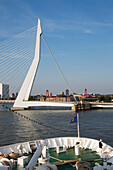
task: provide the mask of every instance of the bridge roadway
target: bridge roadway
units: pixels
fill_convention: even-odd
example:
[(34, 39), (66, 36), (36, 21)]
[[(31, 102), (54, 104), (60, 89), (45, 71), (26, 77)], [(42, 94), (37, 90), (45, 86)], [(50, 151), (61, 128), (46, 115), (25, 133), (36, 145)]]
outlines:
[(20, 103), (19, 107), (17, 104), (17, 107), (12, 107), (11, 110), (17, 110), (30, 109), (42, 107), (47, 107), (50, 108), (48, 107), (52, 108), (50, 107), (54, 108), (57, 107), (62, 108), (60, 107), (68, 109), (66, 108), (72, 108), (74, 104), (74, 101), (73, 103), (69, 102), (48, 102), (34, 101), (22, 101), (22, 103)]
[[(59, 108), (63, 107), (65, 109), (66, 108), (70, 108), (74, 106), (72, 105), (76, 105), (75, 102), (48, 102), (34, 101), (23, 101), (21, 107), (14, 107), (10, 109), (13, 110), (22, 110), (37, 107), (61, 107)], [(0, 104), (9, 103), (13, 103), (16, 101), (14, 100), (0, 100)]]
[(94, 108), (110, 109), (113, 109), (113, 102), (89, 102), (91, 105), (92, 110)]
[[(32, 107), (32, 105), (37, 106), (60, 106), (58, 107), (63, 106), (65, 107), (67, 103), (68, 108), (69, 107), (71, 107), (76, 103), (72, 102), (47, 102), (33, 101), (25, 101), (25, 103), (29, 103)], [(92, 110), (94, 108), (102, 108), (109, 109), (113, 109), (113, 102), (97, 102), (99, 103), (95, 102), (89, 102), (91, 106)], [(0, 100), (0, 104), (5, 103), (13, 103), (16, 101), (14, 100)]]

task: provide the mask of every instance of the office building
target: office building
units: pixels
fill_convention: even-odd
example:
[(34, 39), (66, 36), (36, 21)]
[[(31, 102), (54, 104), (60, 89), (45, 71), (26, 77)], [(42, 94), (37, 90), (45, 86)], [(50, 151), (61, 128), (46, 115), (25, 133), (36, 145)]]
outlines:
[(84, 96), (87, 96), (87, 89), (84, 89)]
[(3, 99), (9, 99), (9, 85), (8, 84), (4, 84), (0, 83), (0, 98)]
[(69, 90), (67, 88), (66, 90), (65, 93), (66, 91), (66, 96), (69, 96)]
[(49, 95), (49, 90), (46, 90), (46, 97), (50, 96)]

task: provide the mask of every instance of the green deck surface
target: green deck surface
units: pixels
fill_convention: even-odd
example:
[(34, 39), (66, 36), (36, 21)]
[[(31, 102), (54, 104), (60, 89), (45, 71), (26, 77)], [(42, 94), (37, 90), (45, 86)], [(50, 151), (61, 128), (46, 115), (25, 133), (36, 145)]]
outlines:
[[(75, 152), (73, 147), (72, 149), (66, 150), (66, 152), (61, 153), (57, 154), (55, 150), (53, 153), (51, 148), (50, 152), (50, 156), (57, 158), (61, 160), (71, 160), (79, 158), (81, 158), (82, 161), (87, 161), (97, 159), (101, 158), (100, 157), (96, 152), (89, 149), (84, 149), (80, 148), (80, 155), (78, 156), (75, 155)], [(57, 166), (58, 168), (58, 170), (63, 170), (61, 169), (68, 170), (74, 169), (76, 170), (76, 168), (71, 166), (70, 164), (66, 164), (66, 165)], [(58, 161), (51, 158), (50, 161), (50, 163), (57, 162), (58, 162)], [(93, 167), (95, 163), (95, 161), (91, 161), (93, 162), (90, 162), (91, 166)], [(99, 164), (102, 164), (102, 161), (98, 161)], [(76, 161), (75, 163), (70, 163), (73, 165), (75, 165)]]

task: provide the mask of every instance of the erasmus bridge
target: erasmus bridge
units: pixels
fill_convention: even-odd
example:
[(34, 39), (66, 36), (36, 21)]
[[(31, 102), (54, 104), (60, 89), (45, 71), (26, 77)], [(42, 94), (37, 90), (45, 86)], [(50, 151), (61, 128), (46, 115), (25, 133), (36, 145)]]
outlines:
[[(14, 103), (12, 110), (21, 110), (26, 109), (31, 107), (42, 106), (61, 107), (71, 107), (76, 103), (60, 102), (49, 102), (33, 101), (29, 101), (29, 97), (33, 86), (40, 60), (41, 50), (40, 52), (41, 41), (41, 37), (42, 37), (44, 41), (56, 64), (63, 77), (66, 82), (67, 85), (70, 89), (70, 87), (62, 72), (55, 59), (43, 36), (42, 36), (42, 32), (40, 20), (38, 18), (38, 24), (36, 29), (35, 27), (36, 33), (35, 37), (36, 39), (35, 44), (30, 44), (29, 46), (29, 41), (30, 43), (32, 39), (31, 37), (32, 33), (34, 30), (34, 28), (33, 28), (26, 32), (20, 34), (15, 37), (15, 41), (11, 44), (9, 40), (0, 44), (1, 46), (1, 63), (0, 61), (1, 68), (0, 73), (1, 71), (0, 78), (2, 78), (2, 82), (6, 81), (5, 85), (6, 84), (8, 84), (8, 77), (12, 85), (9, 86), (11, 87), (13, 91), (16, 87), (16, 84), (19, 84), (22, 77), (24, 77), (23, 83), (22, 84), (17, 97)], [(22, 43), (24, 36), (25, 33), (27, 36), (27, 40), (28, 41), (24, 42), (24, 46)], [(30, 50), (31, 46), (35, 46), (35, 50), (31, 52)], [(31, 54), (34, 56), (32, 60), (27, 60)], [(27, 73), (25, 77), (24, 76), (23, 73), (26, 68), (27, 72)], [(16, 61), (19, 64), (17, 64), (19, 68), (16, 67)], [(18, 44), (18, 38), (22, 39), (20, 40)], [(11, 79), (16, 76), (15, 80)], [(6, 75), (5, 73), (7, 73), (7, 78), (5, 77)], [(24, 59), (22, 59), (22, 56), (24, 56)], [(22, 62), (19, 62), (23, 60), (24, 60), (22, 64)], [(27, 67), (29, 67), (29, 70), (27, 70)], [(16, 68), (16, 72), (14, 71), (15, 69)], [(24, 47), (25, 45), (25, 49)], [(21, 69), (21, 73), (20, 71)], [(12, 78), (11, 76), (12, 74)]]
[[(20, 110), (27, 109), (35, 107), (57, 107), (72, 108), (72, 107), (77, 105), (76, 98), (74, 102), (49, 102), (35, 101), (31, 101), (30, 102), (29, 97), (31, 93), (35, 79), (40, 60), (41, 52), (40, 48), (41, 46), (41, 38), (43, 39), (52, 57), (67, 85), (71, 92), (72, 95), (73, 93), (64, 75), (54, 57), (47, 43), (42, 34), (41, 24), (39, 18), (38, 20), (38, 24), (37, 26), (30, 29), (11, 38), (0, 43), (0, 92), (1, 90), (1, 84), (2, 84), (6, 85), (3, 87), (6, 94), (5, 96), (10, 93), (19, 91), (18, 95), (15, 101), (1, 100), (0, 103), (8, 103), (6, 102), (12, 103), (14, 102), (12, 109), (13, 110)], [(91, 107), (94, 108), (113, 108), (113, 103), (90, 103)], [(18, 87), (22, 87), (19, 90)], [(76, 97), (73, 95), (74, 99)], [(9, 85), (9, 88), (6, 87)]]

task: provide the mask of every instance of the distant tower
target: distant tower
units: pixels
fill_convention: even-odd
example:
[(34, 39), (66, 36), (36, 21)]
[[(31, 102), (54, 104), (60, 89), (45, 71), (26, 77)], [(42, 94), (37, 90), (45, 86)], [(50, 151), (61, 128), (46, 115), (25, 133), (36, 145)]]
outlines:
[(66, 89), (66, 96), (69, 96), (69, 91), (70, 90)]
[(46, 97), (49, 96), (49, 92), (50, 91), (46, 90)]
[(84, 96), (87, 96), (87, 89), (84, 89)]

